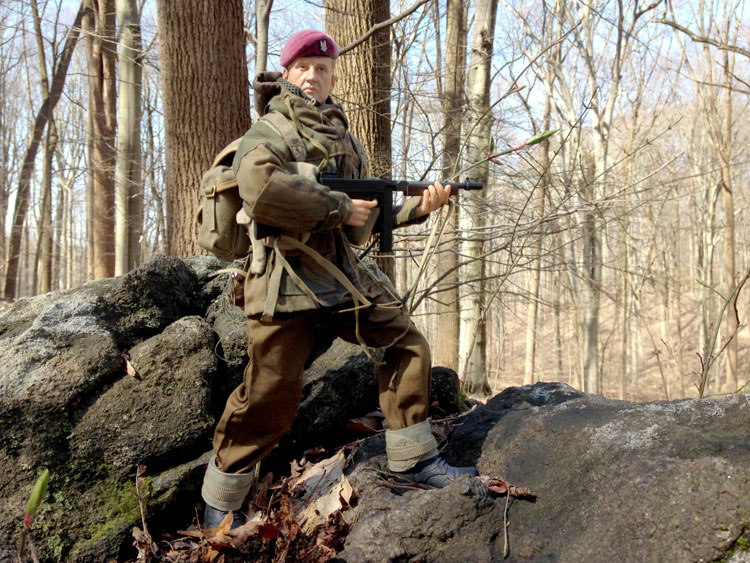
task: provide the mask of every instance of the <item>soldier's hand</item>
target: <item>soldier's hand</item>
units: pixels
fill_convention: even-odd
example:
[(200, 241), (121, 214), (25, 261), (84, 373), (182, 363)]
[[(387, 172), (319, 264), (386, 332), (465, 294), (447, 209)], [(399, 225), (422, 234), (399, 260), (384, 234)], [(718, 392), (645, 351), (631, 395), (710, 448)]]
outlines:
[(424, 190), (419, 206), (417, 207), (416, 216), (421, 217), (428, 214), (444, 205), (447, 201), (451, 192), (451, 188), (444, 186), (439, 182), (436, 182)]
[(365, 225), (372, 209), (377, 206), (377, 200), (372, 200), (352, 199), (352, 213), (348, 220), (344, 224), (355, 227), (360, 227)]

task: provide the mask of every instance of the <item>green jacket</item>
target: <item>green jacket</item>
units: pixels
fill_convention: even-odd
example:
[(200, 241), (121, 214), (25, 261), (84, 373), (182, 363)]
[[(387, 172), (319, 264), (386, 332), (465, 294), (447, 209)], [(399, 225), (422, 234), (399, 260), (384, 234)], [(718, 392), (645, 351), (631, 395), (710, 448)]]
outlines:
[[(368, 299), (378, 298), (384, 290), (377, 282), (359, 268), (348, 237), (350, 228), (343, 225), (352, 212), (351, 201), (346, 194), (331, 190), (306, 176), (294, 173), (294, 163), (303, 161), (316, 166), (321, 170), (339, 173), (344, 178), (366, 177), (367, 165), (364, 152), (348, 130), (348, 122), (341, 106), (328, 99), (325, 104), (318, 104), (293, 85), (282, 79), (280, 73), (260, 73), (254, 81), (255, 103), (261, 117), (243, 137), (233, 163), (245, 213), (256, 222), (271, 228), (268, 232), (280, 233), (302, 242), (336, 267)], [(268, 247), (264, 273), (248, 276), (245, 283), (245, 311), (247, 315), (261, 314), (266, 307), (273, 271), (281, 267), (278, 292), (273, 310), (278, 313), (303, 311), (321, 307), (338, 307), (352, 302), (352, 295), (331, 273), (309, 254), (298, 249), (278, 250)], [(395, 212), (394, 227), (421, 222), (426, 218), (415, 218), (419, 198), (411, 198)], [(291, 123), (298, 135), (286, 135), (268, 116), (277, 111)], [(283, 252), (283, 260), (275, 256), (277, 252)]]

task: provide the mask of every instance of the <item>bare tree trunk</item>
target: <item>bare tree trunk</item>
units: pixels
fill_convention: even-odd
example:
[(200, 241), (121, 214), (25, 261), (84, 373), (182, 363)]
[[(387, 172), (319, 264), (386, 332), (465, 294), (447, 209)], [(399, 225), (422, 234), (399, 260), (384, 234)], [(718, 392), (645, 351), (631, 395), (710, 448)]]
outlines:
[(273, 4), (273, 0), (256, 0), (255, 4), (256, 16), (256, 42), (255, 71), (258, 73), (266, 71), (268, 52), (268, 36), (270, 16)]
[(142, 162), (141, 153), (141, 86), (142, 80), (140, 15), (138, 11), (137, 0), (117, 0), (117, 17), (119, 24), (119, 97), (118, 120), (116, 206), (115, 274), (120, 275), (134, 268), (140, 260), (140, 240), (142, 232), (143, 196)]
[(80, 27), (85, 8), (81, 5), (67, 36), (58, 65), (54, 73), (50, 88), (50, 95), (43, 103), (36, 117), (32, 132), (32, 137), (24, 155), (19, 177), (8, 258), (8, 266), (6, 272), (3, 295), (7, 298), (16, 298), (18, 268), (25, 221), (28, 208), (30, 184), (34, 169), (34, 162), (44, 131), (53, 111), (61, 96), (73, 51), (79, 37)]
[(52, 220), (52, 163), (54, 154), (57, 149), (57, 133), (54, 118), (52, 118), (49, 123), (44, 149), (44, 158), (42, 188), (42, 203), (40, 217), (40, 229), (35, 258), (33, 267), (36, 284), (31, 287), (38, 288), (38, 293), (46, 293), (51, 290), (53, 229)]
[[(446, 10), (446, 41), (442, 103), (442, 110), (445, 127), (443, 137), (444, 149), (442, 165), (444, 179), (449, 179), (454, 176), (458, 168), (461, 134), (461, 124), (463, 117), (463, 88), (466, 72), (465, 66), (466, 50), (466, 5), (464, 0), (448, 0)], [(460, 334), (459, 324), (458, 229), (459, 200), (455, 198), (450, 207), (446, 219), (445, 232), (452, 238), (442, 244), (437, 259), (437, 277), (441, 280), (436, 287), (436, 310), (439, 328), (436, 333), (436, 344), (433, 348), (433, 361), (436, 365), (445, 366), (458, 371), (459, 338)]]
[[(461, 332), (459, 354), (463, 387), (469, 394), (489, 394), (491, 390), (488, 383), (486, 365), (484, 297), (484, 260), (480, 259), (483, 246), (483, 228), (487, 206), (485, 194), (470, 194), (464, 200), (466, 213), (461, 213), (461, 229), (466, 239), (462, 245), (462, 256), (466, 257), (467, 263), (463, 270), (461, 287)], [(467, 94), (468, 100), (465, 131), (469, 132), (467, 141), (466, 158), (467, 167), (471, 167), (471, 175), (487, 186), (489, 175), (489, 165), (486, 157), (490, 152), (490, 126), (489, 97), (497, 0), (479, 0), (476, 5), (471, 59), (468, 75)]]
[[(732, 82), (734, 71), (734, 64), (729, 60), (734, 57), (727, 50), (723, 51), (724, 112), (722, 124), (722, 150), (718, 150), (722, 181), (721, 185), (724, 216), (723, 264), (724, 294), (727, 298), (733, 293), (736, 282), (735, 243), (735, 212), (733, 186), (731, 168), (731, 157), (733, 141), (732, 128)], [(726, 317), (725, 338), (728, 342), (726, 350), (726, 391), (733, 392), (740, 387), (738, 372), (738, 347), (737, 338), (738, 324), (737, 317), (734, 313), (737, 303), (736, 294), (731, 300)]]
[(221, 148), (247, 131), (251, 123), (249, 85), (245, 56), (243, 9), (242, 0), (187, 0), (180, 2), (157, 0), (158, 24), (161, 53), (161, 70), (166, 148), (167, 220), (168, 253), (177, 256), (189, 256), (202, 253), (197, 244), (196, 214), (199, 203), (197, 191), (203, 173)]
[[(50, 291), (52, 233), (51, 208), (52, 174), (52, 165), (57, 143), (57, 136), (54, 117), (50, 116), (48, 127), (43, 149), (43, 160), (41, 205), (36, 253), (33, 265), (32, 284), (31, 282), (32, 292), (46, 293)], [(36, 0), (31, 0), (32, 14), (36, 43), (40, 77), (40, 90), (42, 100), (46, 100), (49, 95), (49, 84), (40, 17)]]
[[(157, 180), (155, 167), (153, 164), (148, 167), (148, 183), (150, 187), (150, 195), (153, 202), (153, 206), (156, 216), (156, 231), (153, 236), (154, 248), (148, 250), (152, 252), (160, 252), (160, 248), (164, 246), (167, 229), (166, 221), (165, 208), (162, 195), (157, 188)], [(147, 154), (154, 155), (156, 151), (155, 135), (153, 122), (156, 109), (149, 103), (145, 108), (147, 116), (146, 121), (146, 140)]]
[[(539, 379), (536, 369), (536, 347), (538, 319), (538, 306), (540, 298), (543, 242), (543, 237), (540, 232), (533, 244), (533, 258), (529, 274), (529, 298), (526, 323), (526, 340), (524, 370), (524, 384), (536, 383)], [(549, 185), (550, 173), (549, 169), (551, 161), (550, 155), (551, 147), (548, 139), (543, 142), (541, 150), (540, 167), (542, 176), (537, 189), (537, 198), (534, 218), (540, 221), (544, 216)], [(545, 100), (544, 117), (540, 133), (550, 129), (551, 119), (551, 101), (548, 95)]]
[(90, 141), (91, 152), (89, 156), (93, 208), (88, 209), (93, 231), (89, 233), (89, 252), (93, 254), (93, 278), (112, 277), (115, 272), (115, 248), (114, 239), (115, 217), (115, 173), (116, 155), (115, 146), (116, 124), (116, 81), (115, 68), (116, 62), (115, 11), (114, 0), (86, 0), (87, 12), (83, 25), (86, 33), (88, 80), (88, 101), (93, 137)]
[(67, 186), (73, 183), (66, 177), (57, 192), (57, 202), (55, 208), (54, 233), (52, 255), (52, 266), (51, 289), (56, 290), (61, 288), (61, 282), (63, 281), (64, 267), (63, 252), (65, 237), (65, 219), (68, 203), (66, 195), (67, 191)]

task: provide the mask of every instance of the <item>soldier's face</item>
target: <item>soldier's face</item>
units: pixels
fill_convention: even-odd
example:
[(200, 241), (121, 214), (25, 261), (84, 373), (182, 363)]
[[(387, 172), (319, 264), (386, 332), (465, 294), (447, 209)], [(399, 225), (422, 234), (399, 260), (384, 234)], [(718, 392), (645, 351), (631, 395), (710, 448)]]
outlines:
[(306, 94), (320, 103), (324, 103), (336, 83), (335, 68), (335, 60), (329, 57), (301, 57), (293, 61), (288, 67), (284, 69), (282, 75), (286, 80), (302, 89)]

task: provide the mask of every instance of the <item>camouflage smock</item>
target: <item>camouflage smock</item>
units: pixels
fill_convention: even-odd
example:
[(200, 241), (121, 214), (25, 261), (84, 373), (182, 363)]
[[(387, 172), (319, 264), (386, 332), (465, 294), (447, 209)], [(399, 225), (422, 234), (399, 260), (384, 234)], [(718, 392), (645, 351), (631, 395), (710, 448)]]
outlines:
[[(355, 140), (348, 130), (348, 122), (341, 106), (328, 99), (325, 104), (319, 104), (281, 77), (280, 73), (260, 73), (254, 81), (255, 105), (261, 117), (244, 136), (237, 151), (233, 164), (245, 213), (257, 222), (279, 230), (284, 234), (302, 241), (338, 268), (364, 296), (371, 300), (383, 294), (384, 290), (378, 283), (356, 266), (357, 262), (346, 233), (351, 228), (343, 225), (352, 213), (351, 200), (346, 194), (334, 191), (314, 181), (290, 171), (288, 163), (298, 161), (277, 128), (269, 125), (268, 115), (272, 112), (279, 112), (294, 125), (304, 146), (305, 162), (318, 166), (321, 170), (338, 173), (344, 178), (366, 178), (366, 164), (363, 151), (357, 149)], [(284, 257), (296, 276), (315, 294), (318, 300), (312, 299), (283, 269), (274, 308), (275, 313), (297, 312), (323, 307), (337, 307), (351, 303), (352, 297), (348, 290), (306, 253), (296, 250), (283, 251)], [(249, 316), (263, 313), (269, 292), (269, 282), (275, 269), (283, 268), (272, 247), (267, 249), (264, 273), (248, 276), (244, 286), (245, 312)], [(419, 198), (411, 198), (394, 211), (394, 227), (423, 222), (427, 217), (415, 218)]]

